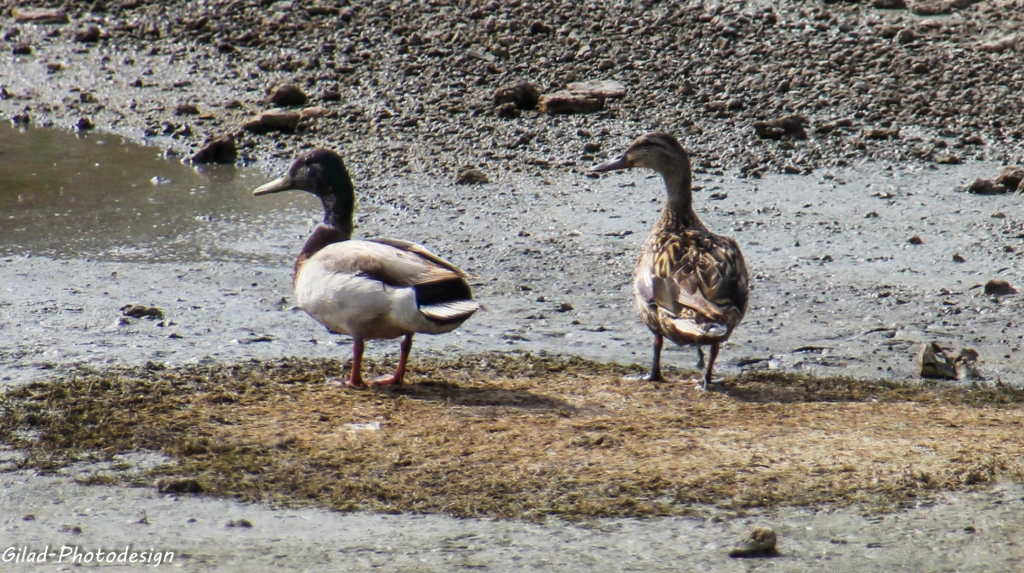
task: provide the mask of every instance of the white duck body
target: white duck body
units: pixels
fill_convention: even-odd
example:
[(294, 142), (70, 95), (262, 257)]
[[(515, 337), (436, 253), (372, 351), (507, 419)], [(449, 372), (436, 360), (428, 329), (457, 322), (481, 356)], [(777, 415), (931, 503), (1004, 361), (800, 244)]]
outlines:
[(431, 287), (452, 290), (468, 289), (464, 279), (465, 273), (417, 244), (389, 239), (371, 240), (351, 240), (329, 244), (298, 265), (294, 279), (294, 287), (298, 306), (330, 330), (351, 335), (361, 339), (392, 339), (411, 333), (441, 334), (454, 330), (480, 307), (473, 299), (436, 302), (425, 300), (425, 291)]

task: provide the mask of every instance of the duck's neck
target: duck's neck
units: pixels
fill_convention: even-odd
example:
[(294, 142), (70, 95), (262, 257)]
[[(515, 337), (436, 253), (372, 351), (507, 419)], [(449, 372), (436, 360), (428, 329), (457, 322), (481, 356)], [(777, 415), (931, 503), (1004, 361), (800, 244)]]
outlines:
[(320, 250), (331, 244), (351, 239), (353, 228), (354, 194), (350, 187), (320, 197), (323, 205), (325, 214), (323, 223), (317, 227), (307, 240), (296, 262), (296, 271), (307, 260)]
[(667, 198), (658, 223), (657, 227), (664, 230), (678, 230), (693, 229), (706, 230), (694, 210), (692, 204), (692, 175), (689, 157), (684, 154), (680, 161), (663, 169), (661, 173), (666, 186)]

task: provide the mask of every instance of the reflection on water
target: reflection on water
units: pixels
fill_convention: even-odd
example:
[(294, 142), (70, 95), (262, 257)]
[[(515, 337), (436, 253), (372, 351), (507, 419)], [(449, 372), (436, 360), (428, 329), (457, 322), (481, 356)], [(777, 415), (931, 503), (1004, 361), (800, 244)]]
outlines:
[(219, 165), (194, 167), (162, 158), (159, 149), (135, 145), (113, 135), (93, 134), (80, 136), (56, 130), (33, 129), (22, 131), (0, 122), (0, 255), (40, 255), (57, 258), (86, 258), (117, 261), (262, 260), (269, 255), (261, 245), (261, 230), (306, 217), (290, 204), (296, 197), (285, 194), (254, 200), (250, 191), (268, 178), (258, 170)]

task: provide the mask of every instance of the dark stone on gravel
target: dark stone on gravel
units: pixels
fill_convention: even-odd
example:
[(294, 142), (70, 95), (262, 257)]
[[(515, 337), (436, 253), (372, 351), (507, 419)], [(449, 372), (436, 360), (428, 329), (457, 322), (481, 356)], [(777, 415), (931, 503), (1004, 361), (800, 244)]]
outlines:
[(267, 101), (273, 105), (279, 107), (287, 107), (304, 105), (308, 100), (307, 94), (300, 88), (293, 84), (281, 84), (274, 87), (269, 94)]
[(462, 185), (471, 184), (480, 184), (489, 183), (489, 179), (483, 172), (478, 169), (466, 169), (459, 173), (456, 179), (456, 184)]
[(568, 91), (560, 91), (540, 96), (539, 107), (542, 112), (554, 115), (561, 114), (580, 114), (593, 113), (604, 109), (605, 99), (574, 94)]
[(91, 120), (87, 117), (80, 117), (75, 124), (76, 129), (79, 131), (84, 131), (93, 129), (95, 126)]
[(258, 134), (263, 134), (274, 131), (289, 132), (294, 132), (302, 118), (301, 113), (282, 109), (271, 109), (263, 112), (258, 116), (243, 124), (242, 128), (250, 132)]
[(121, 307), (120, 310), (123, 316), (135, 318), (160, 319), (164, 319), (164, 314), (162, 310), (154, 306), (148, 306), (136, 304), (128, 304)]
[(953, 8), (952, 3), (945, 0), (915, 0), (909, 7), (912, 13), (919, 16), (933, 16), (950, 14)]
[(962, 263), (966, 262), (966, 258), (961, 255), (961, 254), (957, 253), (952, 256), (953, 263), (954, 262), (958, 263)]
[(495, 90), (493, 97), (494, 103), (497, 106), (508, 103), (514, 104), (517, 109), (524, 110), (528, 110), (536, 108), (540, 97), (540, 90), (533, 84), (525, 80), (521, 80), (514, 83), (502, 87)]
[(999, 279), (992, 279), (985, 284), (984, 289), (985, 294), (998, 296), (1014, 294), (1018, 291), (1007, 281)]
[(99, 27), (95, 25), (89, 25), (75, 32), (75, 41), (83, 43), (94, 43), (99, 41), (101, 37), (101, 31)]
[(62, 8), (24, 8), (16, 7), (11, 10), (11, 15), (16, 22), (29, 22), (37, 24), (59, 24), (68, 23), (69, 19), (67, 14)]
[(570, 93), (591, 98), (614, 99), (621, 98), (626, 95), (626, 89), (621, 83), (611, 80), (593, 80), (593, 81), (570, 83), (565, 87)]
[(906, 4), (905, 0), (872, 0), (872, 7), (879, 9), (906, 9)]
[(588, 153), (595, 153), (601, 151), (601, 144), (597, 142), (588, 142), (584, 144), (584, 151)]
[(746, 534), (746, 536), (733, 548), (728, 553), (729, 556), (735, 558), (762, 557), (772, 556), (777, 554), (777, 536), (773, 529), (767, 528), (755, 528)]
[(964, 163), (957, 155), (950, 153), (941, 153), (935, 157), (935, 162), (939, 164), (954, 165)]
[(205, 487), (197, 479), (191, 478), (165, 478), (158, 481), (157, 488), (159, 493), (171, 493), (180, 494), (184, 493), (195, 494), (201, 493), (205, 491)]
[(192, 115), (199, 115), (201, 112), (197, 105), (193, 103), (181, 103), (176, 106), (173, 113), (175, 116)]
[(908, 240), (909, 243), (913, 245), (919, 245), (923, 244), (923, 241), (921, 237), (917, 235), (912, 235)]
[(806, 125), (809, 125), (809, 121), (806, 117), (798, 115), (793, 115), (772, 120), (764, 121), (756, 121), (753, 125), (758, 136), (764, 138), (778, 140), (787, 135), (791, 139), (807, 139)]
[(895, 139), (899, 138), (899, 129), (870, 128), (864, 130), (863, 137), (866, 139), (880, 140)]
[(1000, 174), (995, 181), (996, 184), (1005, 186), (1009, 190), (1019, 189), (1018, 188), (1024, 180), (1024, 168), (1016, 166), (1007, 166), (1002, 169)]
[(234, 137), (230, 134), (225, 134), (214, 139), (205, 145), (191, 157), (191, 162), (202, 164), (208, 163), (229, 164), (233, 164), (237, 159), (238, 155)]
[(521, 111), (516, 106), (516, 104), (510, 102), (499, 105), (495, 110), (495, 115), (502, 118), (517, 118), (521, 116)]
[(881, 37), (887, 39), (895, 38), (900, 32), (900, 28), (892, 25), (885, 25), (877, 27), (877, 34)]
[(901, 44), (907, 44), (915, 41), (917, 37), (916, 33), (909, 29), (904, 28), (897, 33), (896, 38), (897, 42)]
[(33, 49), (31, 45), (27, 43), (17, 43), (12, 49), (12, 53), (15, 55), (30, 55), (33, 53)]
[(995, 195), (1004, 194), (1010, 191), (1006, 186), (997, 184), (990, 180), (979, 178), (972, 182), (967, 188), (968, 193), (980, 195)]

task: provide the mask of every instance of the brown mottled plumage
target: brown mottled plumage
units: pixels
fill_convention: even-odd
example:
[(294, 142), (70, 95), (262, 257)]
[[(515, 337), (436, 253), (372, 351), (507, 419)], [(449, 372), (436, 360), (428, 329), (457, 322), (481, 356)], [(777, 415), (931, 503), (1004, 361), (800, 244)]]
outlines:
[(678, 344), (696, 345), (703, 361), (700, 345), (711, 345), (711, 351), (701, 385), (704, 389), (710, 381), (720, 344), (726, 341), (745, 315), (748, 295), (748, 282), (746, 266), (738, 245), (733, 239), (714, 234), (705, 227), (692, 208), (692, 178), (689, 156), (675, 138), (665, 133), (651, 133), (639, 138), (618, 158), (594, 167), (591, 171), (600, 172), (638, 167), (652, 168), (663, 176), (668, 196), (661, 215), (645, 244), (634, 272), (634, 295), (643, 321), (655, 335), (652, 368), (645, 380), (661, 381), (660, 356), (664, 337)]

